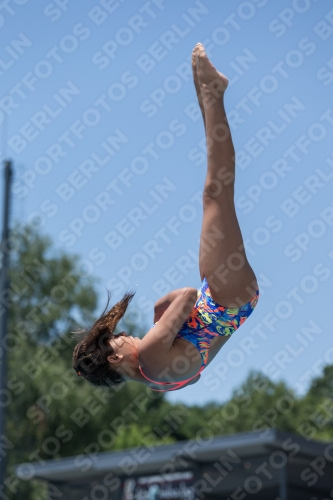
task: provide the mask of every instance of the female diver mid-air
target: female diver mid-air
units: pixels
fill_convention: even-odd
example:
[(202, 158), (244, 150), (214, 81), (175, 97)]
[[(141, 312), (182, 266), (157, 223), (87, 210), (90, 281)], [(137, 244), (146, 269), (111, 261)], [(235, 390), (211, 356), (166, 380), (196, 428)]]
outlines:
[(234, 331), (242, 325), (257, 305), (259, 293), (256, 277), (247, 259), (234, 205), (235, 161), (235, 152), (223, 102), (224, 92), (228, 85), (228, 79), (216, 70), (208, 58), (202, 44), (197, 44), (192, 53), (192, 63), (194, 82), (205, 126), (208, 168), (203, 191), (203, 216), (199, 255), (199, 268), (202, 284), (199, 290), (186, 287), (172, 291), (157, 301), (154, 308), (154, 325), (143, 338), (132, 337), (124, 332), (115, 335), (114, 331), (119, 320), (123, 317), (134, 293), (126, 293), (122, 299), (108, 311), (108, 303), (102, 315), (94, 324), (86, 336), (76, 345), (73, 355), (73, 366), (77, 373), (96, 386), (111, 386), (129, 380), (140, 382), (157, 391), (167, 391), (176, 390), (198, 381), (201, 372), (212, 360)]

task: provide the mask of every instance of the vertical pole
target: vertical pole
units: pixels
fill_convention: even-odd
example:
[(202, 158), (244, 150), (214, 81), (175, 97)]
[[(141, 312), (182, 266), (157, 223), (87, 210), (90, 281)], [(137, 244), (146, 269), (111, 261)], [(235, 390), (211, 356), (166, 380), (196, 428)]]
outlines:
[(279, 500), (288, 500), (288, 492), (287, 487), (288, 489), (287, 482), (287, 464), (282, 468), (281, 473), (279, 491)]
[[(7, 333), (9, 310), (8, 302), (9, 280), (8, 272), (9, 262), (9, 220), (10, 198), (10, 190), (12, 175), (11, 161), (6, 161), (4, 165), (4, 175), (5, 179), (4, 192), (4, 203), (3, 228), (1, 246), (2, 262), (0, 282), (0, 306), (3, 306), (0, 310), (0, 354), (2, 349), (2, 355), (0, 359), (0, 395), (5, 393), (7, 386), (7, 369), (5, 343), (4, 341)], [(5, 409), (3, 404), (0, 404), (0, 447), (5, 440)], [(0, 485), (4, 483), (5, 478), (6, 462), (5, 457), (1, 452), (0, 457)], [(2, 403), (1, 398), (0, 403)]]

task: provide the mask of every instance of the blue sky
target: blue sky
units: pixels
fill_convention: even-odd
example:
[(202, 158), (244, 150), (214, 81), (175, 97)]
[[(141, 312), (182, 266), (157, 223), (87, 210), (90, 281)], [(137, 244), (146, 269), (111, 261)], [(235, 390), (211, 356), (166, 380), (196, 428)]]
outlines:
[(231, 81), (224, 100), (237, 154), (235, 202), (248, 256), (261, 284), (261, 299), (254, 313), (208, 366), (197, 385), (166, 395), (169, 400), (189, 403), (224, 402), (252, 369), (261, 369), (275, 380), (283, 379), (302, 394), (313, 376), (319, 375), (324, 365), (333, 361), (329, 331), (332, 299), (333, 245), (332, 239), (333, 131), (333, 61), (332, 56), (333, 12), (331, 3), (324, 0), (220, 2), (204, 1), (86, 1), (79, 4), (61, 0), (50, 3), (10, 2), (0, 11), (1, 47), (0, 53), (1, 101), (1, 159), (12, 158), (15, 172), (12, 195), (12, 218), (35, 225), (53, 238), (57, 248), (81, 255), (84, 265), (81, 271), (95, 276), (102, 310), (109, 288), (116, 302), (127, 289), (137, 289), (131, 317), (149, 329), (153, 322), (153, 304), (163, 292), (186, 286), (201, 287), (197, 259), (202, 218), (200, 199), (206, 172), (204, 129), (191, 76), (190, 56), (196, 42), (203, 42), (212, 61)]

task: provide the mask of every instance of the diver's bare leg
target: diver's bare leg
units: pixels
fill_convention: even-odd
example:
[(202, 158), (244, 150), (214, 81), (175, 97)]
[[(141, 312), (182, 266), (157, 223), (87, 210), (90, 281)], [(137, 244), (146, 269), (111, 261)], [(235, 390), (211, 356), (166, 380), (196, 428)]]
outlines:
[(203, 204), (204, 208), (202, 228), (200, 242), (200, 251), (199, 262), (201, 278), (206, 277), (213, 298), (218, 304), (228, 307), (238, 307), (249, 301), (254, 294), (256, 285), (256, 277), (247, 259), (244, 247), (243, 240), (236, 213), (234, 202), (235, 163), (235, 152), (223, 102), (225, 90), (228, 84), (227, 78), (216, 70), (207, 57), (202, 44), (198, 44), (193, 51), (197, 66), (196, 70), (199, 83), (205, 120), (205, 127), (207, 143), (207, 159), (208, 163), (207, 174), (204, 187)]

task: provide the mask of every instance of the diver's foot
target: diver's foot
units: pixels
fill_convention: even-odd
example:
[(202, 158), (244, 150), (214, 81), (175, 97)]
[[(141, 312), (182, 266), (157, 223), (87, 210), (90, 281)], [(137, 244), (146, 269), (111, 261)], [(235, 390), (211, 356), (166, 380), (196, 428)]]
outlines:
[(197, 73), (198, 69), (198, 63), (196, 55), (196, 47), (195, 47), (192, 52), (192, 65), (193, 79), (197, 95), (198, 102), (200, 107), (204, 123), (205, 123), (205, 114), (202, 96), (201, 95), (200, 83), (199, 78)]
[(200, 90), (201, 102), (203, 106), (203, 110), (208, 100), (212, 105), (212, 97), (214, 102), (222, 97), (227, 87), (229, 82), (226, 76), (216, 70), (216, 69), (207, 57), (204, 47), (201, 43), (198, 43), (193, 50), (192, 59), (195, 58), (196, 70), (196, 75)]

